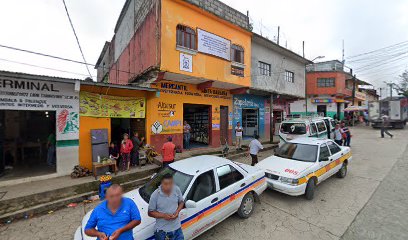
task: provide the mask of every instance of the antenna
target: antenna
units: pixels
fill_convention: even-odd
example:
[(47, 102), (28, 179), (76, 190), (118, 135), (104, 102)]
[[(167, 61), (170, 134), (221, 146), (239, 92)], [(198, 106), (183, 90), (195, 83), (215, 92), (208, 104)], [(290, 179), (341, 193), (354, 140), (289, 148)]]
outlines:
[(342, 41), (342, 62), (344, 66), (345, 63), (345, 49), (344, 38)]

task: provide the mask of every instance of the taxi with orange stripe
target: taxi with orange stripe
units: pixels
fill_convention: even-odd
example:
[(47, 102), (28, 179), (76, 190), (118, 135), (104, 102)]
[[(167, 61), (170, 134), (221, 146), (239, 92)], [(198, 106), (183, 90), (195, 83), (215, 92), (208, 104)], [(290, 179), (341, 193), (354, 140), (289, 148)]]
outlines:
[(267, 158), (260, 162), (257, 166), (265, 171), (269, 188), (292, 196), (297, 196), (304, 195), (308, 199), (313, 199), (315, 191), (317, 185), (333, 175), (335, 175), (340, 178), (344, 178), (347, 174), (347, 167), (352, 158), (350, 147), (340, 146), (330, 139), (306, 138), (299, 138), (285, 143), (275, 151), (275, 155)]
[[(142, 220), (140, 225), (133, 229), (133, 233), (134, 239), (154, 239), (154, 231), (155, 219), (148, 216), (148, 204), (151, 195), (158, 187), (164, 175), (170, 173), (183, 194), (185, 201), (185, 208), (180, 212), (180, 216), (183, 232), (186, 239), (193, 239), (235, 213), (242, 218), (246, 218), (250, 217), (254, 210), (255, 202), (259, 200), (259, 196), (267, 189), (267, 185), (264, 170), (244, 164), (233, 162), (224, 158), (213, 156), (198, 156), (175, 162), (164, 168), (154, 176), (142, 187), (126, 193), (125, 197), (131, 198), (137, 205), (141, 214)], [(83, 219), (82, 226), (78, 228), (74, 236), (74, 240), (91, 240), (96, 239), (85, 236), (83, 228), (87, 222), (91, 213), (90, 211)]]

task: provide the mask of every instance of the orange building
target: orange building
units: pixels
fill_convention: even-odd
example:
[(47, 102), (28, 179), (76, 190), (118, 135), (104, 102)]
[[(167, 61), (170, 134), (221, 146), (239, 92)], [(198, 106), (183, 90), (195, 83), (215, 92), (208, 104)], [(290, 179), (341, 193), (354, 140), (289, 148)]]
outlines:
[(127, 0), (115, 28), (115, 34), (110, 43), (106, 43), (97, 64), (99, 81), (106, 80), (111, 83), (140, 85), (157, 89), (158, 93), (147, 99), (147, 108), (150, 113), (146, 118), (147, 142), (155, 146), (161, 146), (168, 136), (172, 136), (176, 145), (189, 145), (183, 139), (183, 122), (187, 121), (192, 129), (190, 142), (192, 146), (218, 146), (226, 140), (232, 142), (232, 94), (243, 93), (251, 86), (251, 34), (248, 16), (237, 11), (219, 1), (189, 0), (179, 0), (141, 1)]
[[(338, 119), (344, 119), (344, 109), (351, 105), (358, 105), (365, 100), (365, 94), (359, 91), (359, 86), (362, 85), (371, 85), (370, 84), (356, 78), (354, 83), (352, 72), (346, 71), (343, 63), (339, 61), (335, 60), (334, 61), (330, 61), (311, 64), (307, 68), (306, 80), (307, 86), (306, 90), (307, 94), (307, 99), (294, 102), (290, 105), (292, 114), (298, 114), (303, 115), (307, 113), (317, 113), (325, 116), (334, 117)], [(353, 89), (355, 92), (353, 95)]]

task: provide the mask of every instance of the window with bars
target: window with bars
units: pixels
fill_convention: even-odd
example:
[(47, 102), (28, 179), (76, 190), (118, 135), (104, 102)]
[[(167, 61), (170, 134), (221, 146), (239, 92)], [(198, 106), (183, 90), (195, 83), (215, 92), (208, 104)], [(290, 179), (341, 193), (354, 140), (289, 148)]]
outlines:
[(177, 25), (177, 45), (183, 47), (190, 49), (195, 50), (197, 49), (196, 44), (196, 33), (192, 28), (182, 25), (178, 24), (180, 25)]
[(335, 78), (318, 78), (317, 81), (317, 86), (320, 87), (335, 87)]
[(244, 64), (244, 50), (241, 46), (233, 44), (231, 46), (231, 61)]
[(260, 75), (269, 76), (271, 76), (271, 65), (267, 63), (259, 61), (259, 67)]
[(285, 79), (287, 82), (294, 83), (294, 73), (290, 71), (287, 71), (286, 69), (285, 74)]

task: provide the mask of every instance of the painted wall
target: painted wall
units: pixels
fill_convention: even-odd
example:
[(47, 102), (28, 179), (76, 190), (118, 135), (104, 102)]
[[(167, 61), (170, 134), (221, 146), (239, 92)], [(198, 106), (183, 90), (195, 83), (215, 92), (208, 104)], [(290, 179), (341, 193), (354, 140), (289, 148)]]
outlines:
[(151, 68), (158, 67), (160, 59), (160, 48), (159, 33), (160, 17), (157, 13), (160, 1), (153, 1), (145, 0), (134, 3), (134, 9), (129, 7), (120, 24), (112, 42), (115, 49), (113, 53), (116, 59), (112, 65), (109, 75), (109, 79), (110, 83), (123, 84), (127, 84), (129, 80)]
[[(232, 97), (227, 90), (215, 89), (209, 89), (205, 91), (198, 90), (196, 85), (165, 81), (162, 81), (152, 85), (153, 88), (157, 88), (161, 94), (150, 94), (147, 100), (147, 105), (148, 113), (146, 121), (148, 142), (159, 150), (168, 137), (172, 135), (174, 144), (182, 146), (183, 142), (183, 104), (187, 103), (192, 104), (201, 104), (210, 105), (212, 114), (210, 135), (210, 146), (216, 147), (220, 145), (220, 106), (228, 106), (229, 113), (229, 141), (231, 144), (232, 114), (233, 109), (232, 102)], [(160, 128), (160, 132), (153, 127), (156, 121), (159, 124), (156, 129)]]
[[(217, 17), (199, 8), (180, 0), (162, 0), (161, 15), (162, 28), (161, 29), (161, 47), (162, 51), (161, 58), (161, 70), (176, 73), (218, 81), (231, 83), (243, 86), (250, 86), (251, 64), (251, 33), (243, 29)], [(232, 44), (238, 44), (244, 48), (245, 77), (236, 76), (231, 74), (231, 62), (227, 60), (217, 57), (201, 53), (192, 53), (193, 69), (191, 73), (180, 70), (180, 51), (176, 49), (176, 27), (179, 23), (190, 27), (195, 30), (199, 28), (211, 33), (230, 40)]]
[[(310, 98), (309, 97), (307, 106), (308, 110), (308, 113), (311, 114), (317, 113), (317, 106), (320, 105), (326, 105), (327, 107), (327, 116), (330, 117), (334, 117), (335, 114), (337, 114), (337, 103), (312, 103)], [(305, 117), (306, 113), (306, 109), (305, 100), (299, 100), (291, 103), (290, 104), (290, 110), (291, 110), (290, 114), (299, 114)], [(340, 103), (340, 119), (344, 119), (344, 111), (345, 105), (344, 103)]]
[[(238, 122), (240, 122), (242, 127), (243, 120), (242, 122), (242, 109), (258, 109), (258, 115), (259, 113), (258, 122), (258, 134), (261, 138), (265, 138), (265, 133), (266, 131), (265, 126), (266, 120), (265, 116), (266, 116), (265, 110), (267, 102), (265, 97), (247, 94), (243, 95), (234, 95), (233, 98), (234, 111), (233, 116), (233, 134), (235, 138), (235, 134), (234, 130)], [(268, 118), (268, 133), (269, 131), (269, 116)]]
[[(92, 170), (92, 152), (90, 138), (90, 133), (91, 129), (108, 129), (109, 137), (110, 142), (111, 128), (111, 118), (100, 118), (92, 117), (80, 116), (79, 142), (79, 161), (80, 165), (88, 168)], [(130, 97), (148, 97), (149, 92), (144, 91), (124, 89), (89, 86), (81, 85), (81, 91), (89, 92), (93, 93), (109, 95), (117, 96)], [(146, 109), (146, 116), (150, 115), (149, 114), (148, 109)]]
[[(348, 96), (352, 96), (352, 90), (346, 88), (346, 79), (349, 79), (348, 74), (347, 74), (343, 72), (309, 72), (306, 77), (307, 79), (307, 94), (310, 95), (333, 95), (342, 94)], [(317, 87), (317, 79), (320, 78), (335, 78), (335, 87)]]
[[(275, 92), (301, 98), (305, 98), (305, 65), (304, 60), (300, 61), (300, 57), (295, 58), (290, 54), (282, 50), (278, 51), (280, 48), (275, 46), (267, 40), (254, 36), (252, 42), (252, 55), (251, 59), (252, 63), (252, 87), (259, 89)], [(261, 75), (259, 68), (259, 63), (260, 61), (271, 65), (272, 74), (269, 76)], [(285, 80), (285, 72), (286, 70), (294, 73), (294, 83)]]

